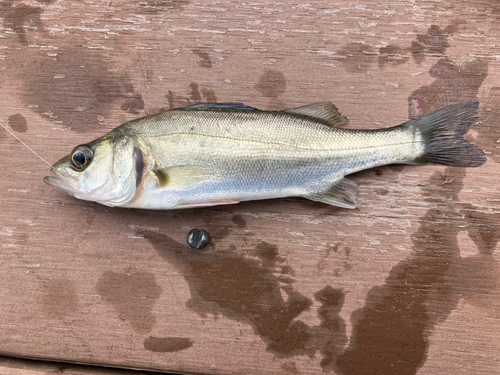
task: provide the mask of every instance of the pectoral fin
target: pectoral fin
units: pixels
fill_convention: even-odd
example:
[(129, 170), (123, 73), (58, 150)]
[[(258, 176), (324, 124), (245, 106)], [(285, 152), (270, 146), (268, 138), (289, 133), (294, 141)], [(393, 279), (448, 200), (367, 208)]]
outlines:
[(305, 198), (323, 203), (340, 207), (352, 209), (356, 208), (356, 200), (357, 184), (350, 180), (344, 178), (337, 183), (329, 190), (324, 193), (318, 193), (307, 196)]
[(159, 169), (155, 169), (150, 172), (156, 181), (159, 188), (170, 188), (181, 189), (204, 181), (210, 179), (210, 175), (208, 170), (200, 167), (190, 166), (177, 166), (179, 167), (174, 167)]

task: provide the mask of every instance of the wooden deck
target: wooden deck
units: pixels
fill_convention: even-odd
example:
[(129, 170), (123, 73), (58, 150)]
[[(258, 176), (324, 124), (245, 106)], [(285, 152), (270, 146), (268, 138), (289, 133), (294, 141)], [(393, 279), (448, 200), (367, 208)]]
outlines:
[[(300, 199), (248, 202), (233, 206), (165, 212), (113, 209), (67, 196), (42, 183), (50, 168), (0, 127), (0, 355), (124, 368), (204, 374), (428, 374), (500, 374), (500, 37), (500, 3), (496, 1), (436, 1), (262, 2), (168, 0), (120, 1), (89, 0), (0, 1), (0, 122), (51, 164), (67, 154), (76, 145), (90, 141), (126, 121), (168, 109), (200, 102), (240, 102), (262, 109), (283, 109), (329, 99), (349, 118), (351, 128), (383, 128), (458, 102), (472, 100), (480, 102), (479, 120), (467, 136), (487, 153), (488, 162), (480, 168), (391, 166), (363, 172), (351, 177), (359, 185), (358, 210), (339, 209)], [(205, 251), (195, 251), (185, 244), (187, 232), (194, 227), (206, 229), (214, 241)], [(0, 361), (0, 373), (31, 374), (5, 361)], [(57, 371), (30, 363), (40, 373)]]

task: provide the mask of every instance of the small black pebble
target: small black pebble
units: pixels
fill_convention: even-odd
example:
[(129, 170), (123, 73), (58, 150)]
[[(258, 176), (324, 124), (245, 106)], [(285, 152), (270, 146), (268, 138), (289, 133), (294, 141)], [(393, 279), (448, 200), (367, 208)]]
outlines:
[(189, 246), (195, 249), (202, 249), (206, 247), (209, 243), (210, 241), (210, 237), (208, 233), (204, 230), (202, 230), (195, 228), (190, 231), (187, 236), (187, 242)]

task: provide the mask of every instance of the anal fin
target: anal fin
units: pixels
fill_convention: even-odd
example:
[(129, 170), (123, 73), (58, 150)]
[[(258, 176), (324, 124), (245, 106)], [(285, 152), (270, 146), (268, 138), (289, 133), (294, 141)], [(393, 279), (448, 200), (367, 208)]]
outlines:
[(323, 203), (340, 207), (352, 209), (356, 208), (356, 200), (357, 184), (349, 179), (343, 178), (338, 182), (331, 188), (327, 191), (323, 193), (317, 193), (305, 196), (305, 198)]

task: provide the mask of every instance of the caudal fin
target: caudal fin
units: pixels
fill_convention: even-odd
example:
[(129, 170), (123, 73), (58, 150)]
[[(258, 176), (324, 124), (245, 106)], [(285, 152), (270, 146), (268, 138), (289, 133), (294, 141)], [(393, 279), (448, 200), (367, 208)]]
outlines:
[(478, 147), (465, 141), (463, 137), (471, 125), (476, 121), (479, 103), (475, 102), (465, 102), (459, 104), (453, 105), (423, 117), (412, 120), (402, 126), (412, 128), (416, 128), (422, 137), (424, 144), (424, 154), (413, 162), (416, 164), (438, 164), (465, 167), (475, 167), (483, 165), (487, 159), (482, 150)]

